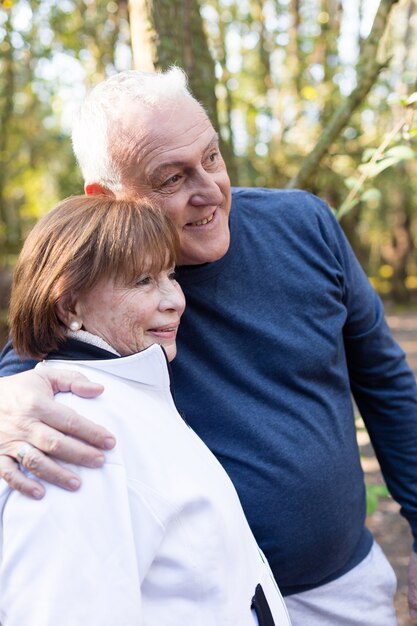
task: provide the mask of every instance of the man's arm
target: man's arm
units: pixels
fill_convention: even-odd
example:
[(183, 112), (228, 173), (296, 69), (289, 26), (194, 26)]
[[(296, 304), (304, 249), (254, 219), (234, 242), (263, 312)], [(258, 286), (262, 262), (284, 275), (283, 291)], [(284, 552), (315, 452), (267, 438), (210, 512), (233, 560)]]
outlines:
[[(46, 481), (70, 490), (78, 489), (81, 481), (76, 474), (64, 468), (50, 457), (88, 467), (100, 467), (104, 462), (104, 455), (100, 450), (111, 449), (115, 443), (114, 437), (105, 429), (84, 418), (69, 408), (54, 402), (54, 394), (60, 391), (66, 392), (70, 391), (85, 398), (97, 397), (103, 390), (102, 386), (91, 382), (79, 373), (50, 369), (41, 373), (32, 370), (0, 378), (0, 476), (13, 488), (28, 496), (38, 499), (42, 498), (45, 492), (41, 484), (27, 477), (19, 468), (17, 457), (19, 451), (25, 443), (31, 444), (22, 461), (24, 465), (30, 472)], [(12, 350), (8, 349), (3, 354), (0, 366), (0, 374), (3, 375), (14, 359)]]
[(10, 339), (9, 339), (0, 354), (0, 377), (8, 376), (33, 369), (36, 365), (37, 361), (29, 358), (19, 357), (14, 350)]
[(414, 375), (406, 361), (404, 352), (394, 340), (385, 320), (382, 302), (373, 290), (338, 226), (335, 234), (338, 242), (336, 255), (343, 269), (344, 293), (347, 315), (344, 336), (346, 354), (352, 392), (369, 434), (385, 480), (392, 495), (401, 506), (401, 512), (409, 522), (414, 538), (413, 552), (410, 557), (408, 598), (411, 617), (415, 620), (417, 616), (417, 451), (417, 388)]

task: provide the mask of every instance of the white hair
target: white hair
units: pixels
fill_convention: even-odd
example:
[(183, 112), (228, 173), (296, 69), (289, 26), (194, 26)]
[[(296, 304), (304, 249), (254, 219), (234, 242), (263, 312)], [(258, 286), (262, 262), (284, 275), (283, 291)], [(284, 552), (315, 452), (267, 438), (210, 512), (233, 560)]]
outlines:
[(123, 115), (126, 105), (132, 102), (148, 107), (159, 108), (179, 100), (185, 95), (193, 97), (188, 89), (186, 75), (180, 68), (173, 66), (165, 72), (150, 73), (132, 70), (119, 73), (98, 84), (87, 96), (74, 121), (72, 133), (72, 142), (74, 152), (86, 183), (95, 182), (112, 191), (120, 191), (122, 186), (121, 179), (121, 165), (112, 159), (109, 141), (109, 132), (117, 121), (118, 116)]

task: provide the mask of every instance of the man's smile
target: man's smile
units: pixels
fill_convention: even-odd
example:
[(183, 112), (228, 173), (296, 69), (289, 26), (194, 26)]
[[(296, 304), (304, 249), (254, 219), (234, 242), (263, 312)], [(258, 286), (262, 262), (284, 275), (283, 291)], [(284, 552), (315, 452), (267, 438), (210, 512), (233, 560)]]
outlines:
[(191, 227), (198, 226), (202, 226), (207, 224), (211, 222), (212, 221), (215, 214), (215, 210), (212, 214), (207, 217), (201, 219), (196, 221), (187, 223), (186, 226), (193, 226)]

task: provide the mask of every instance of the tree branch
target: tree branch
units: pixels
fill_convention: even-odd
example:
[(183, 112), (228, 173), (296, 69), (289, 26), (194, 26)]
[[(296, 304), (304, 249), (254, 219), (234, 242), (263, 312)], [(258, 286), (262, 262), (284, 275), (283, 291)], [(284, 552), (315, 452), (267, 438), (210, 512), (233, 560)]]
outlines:
[(303, 188), (307, 186), (316, 172), (317, 168), (335, 140), (348, 123), (354, 111), (365, 99), (376, 80), (381, 70), (388, 65), (389, 58), (380, 64), (377, 60), (377, 54), (380, 41), (385, 31), (391, 9), (399, 0), (381, 0), (371, 31), (368, 37), (363, 43), (357, 66), (357, 86), (335, 111), (313, 149), (304, 160), (299, 171), (286, 187), (291, 188)]

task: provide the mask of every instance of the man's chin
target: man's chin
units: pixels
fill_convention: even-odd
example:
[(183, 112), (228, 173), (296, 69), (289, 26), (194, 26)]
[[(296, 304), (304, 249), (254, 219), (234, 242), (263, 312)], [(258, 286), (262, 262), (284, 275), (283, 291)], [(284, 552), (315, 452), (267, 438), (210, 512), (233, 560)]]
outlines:
[(178, 266), (183, 266), (202, 265), (207, 263), (211, 263), (220, 260), (227, 252), (229, 247), (229, 243), (222, 247), (217, 246), (215, 250), (206, 249), (204, 250), (180, 256), (178, 263)]
[(200, 265), (217, 261), (221, 259), (228, 251), (230, 244), (230, 232), (228, 228), (220, 230), (220, 235), (203, 238), (196, 240), (189, 239), (187, 242), (184, 237), (182, 243), (180, 257), (178, 263), (179, 266), (190, 265)]

